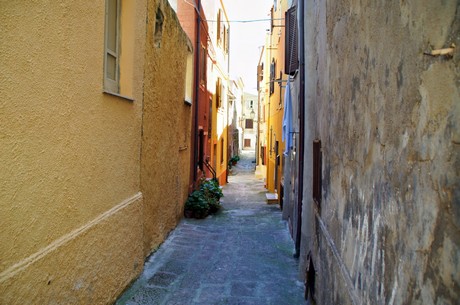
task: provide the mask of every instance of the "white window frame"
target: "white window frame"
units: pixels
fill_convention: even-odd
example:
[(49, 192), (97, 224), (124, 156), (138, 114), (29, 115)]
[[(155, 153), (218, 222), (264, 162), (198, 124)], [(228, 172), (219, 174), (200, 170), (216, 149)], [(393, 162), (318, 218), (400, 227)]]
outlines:
[[(105, 28), (104, 51), (104, 91), (111, 93), (120, 94), (120, 84), (119, 86), (120, 78), (119, 74), (120, 66), (120, 26), (121, 0), (106, 0), (105, 11)], [(115, 37), (116, 41), (116, 50), (112, 50), (108, 48), (109, 30), (109, 26), (108, 22), (109, 18), (109, 1), (114, 1), (117, 7), (116, 12), (117, 15), (115, 29), (116, 33)], [(115, 79), (108, 78), (108, 55), (115, 57)]]

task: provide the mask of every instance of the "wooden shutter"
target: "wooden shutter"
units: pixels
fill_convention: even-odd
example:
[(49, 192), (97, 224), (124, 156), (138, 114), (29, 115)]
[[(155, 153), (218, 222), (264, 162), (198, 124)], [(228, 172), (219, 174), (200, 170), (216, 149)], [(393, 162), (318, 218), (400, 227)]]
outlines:
[(220, 78), (217, 79), (216, 88), (216, 108), (219, 108), (221, 105), (222, 84), (220, 83), (222, 82)]
[(253, 129), (253, 120), (251, 119), (246, 119), (245, 122), (245, 128), (248, 129)]
[(220, 42), (221, 36), (221, 12), (219, 8), (217, 16), (217, 41)]
[(274, 88), (275, 76), (276, 64), (275, 59), (272, 59), (272, 62), (270, 68), (270, 91), (270, 95), (274, 93)]
[(299, 68), (298, 53), (298, 42), (296, 10), (296, 6), (292, 6), (285, 14), (285, 28), (286, 32), (285, 37), (285, 73), (290, 75), (294, 75), (295, 71)]

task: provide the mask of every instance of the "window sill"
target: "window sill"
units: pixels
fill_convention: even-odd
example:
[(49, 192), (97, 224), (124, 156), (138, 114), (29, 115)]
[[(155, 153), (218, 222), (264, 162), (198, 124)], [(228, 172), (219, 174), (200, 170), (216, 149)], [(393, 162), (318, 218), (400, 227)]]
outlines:
[(130, 102), (134, 102), (135, 101), (134, 98), (118, 94), (119, 93), (115, 93), (107, 90), (103, 90), (103, 93), (106, 94), (118, 97), (125, 100)]

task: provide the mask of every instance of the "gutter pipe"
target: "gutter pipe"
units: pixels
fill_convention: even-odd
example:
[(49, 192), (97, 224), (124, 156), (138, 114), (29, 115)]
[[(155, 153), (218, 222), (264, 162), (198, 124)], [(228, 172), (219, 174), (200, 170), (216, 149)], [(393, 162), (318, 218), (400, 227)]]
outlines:
[(298, 184), (298, 197), (297, 206), (298, 214), (295, 248), (295, 257), (300, 257), (300, 252), (301, 237), (302, 217), (303, 191), (304, 175), (304, 166), (305, 158), (304, 154), (305, 146), (305, 73), (306, 75), (305, 66), (305, 55), (304, 26), (305, 22), (304, 17), (304, 0), (299, 0), (298, 4), (299, 32), (299, 71), (300, 75), (299, 104), (299, 112), (300, 116), (299, 125), (299, 161)]
[(193, 171), (193, 181), (196, 182), (197, 180), (198, 151), (199, 147), (198, 138), (198, 129), (199, 123), (198, 125), (199, 109), (199, 88), (200, 56), (201, 46), (200, 48), (201, 36), (201, 0), (198, 0), (197, 7), (195, 11), (197, 12), (197, 20), (196, 25), (197, 23), (196, 34), (197, 32), (196, 40), (195, 63), (195, 96), (194, 129), (194, 156), (193, 154), (194, 159), (193, 166), (194, 166)]

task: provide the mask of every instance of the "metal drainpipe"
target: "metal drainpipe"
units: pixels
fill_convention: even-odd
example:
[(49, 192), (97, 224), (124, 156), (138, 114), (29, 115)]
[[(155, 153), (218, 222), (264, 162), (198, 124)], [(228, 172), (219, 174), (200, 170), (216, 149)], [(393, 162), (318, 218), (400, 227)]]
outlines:
[[(227, 62), (227, 71), (228, 75), (227, 84), (227, 141), (226, 145), (227, 151), (227, 161), (225, 164), (226, 168), (227, 166), (226, 173), (226, 183), (228, 183), (228, 178), (229, 174), (228, 169), (229, 153), (228, 149), (230, 141), (229, 134), (229, 98), (228, 94), (230, 87), (230, 81), (231, 83), (230, 76), (230, 26), (228, 23), (228, 30), (227, 28), (228, 33), (227, 37), (228, 41), (227, 42), (228, 46), (227, 51), (228, 51), (227, 56), (228, 57)], [(225, 48), (227, 46), (224, 46), (224, 50)], [(233, 145), (233, 140), (232, 143)]]
[(299, 67), (300, 87), (299, 94), (300, 98), (299, 112), (300, 116), (299, 127), (299, 161), (298, 190), (298, 218), (296, 232), (295, 254), (296, 258), (300, 256), (301, 233), (302, 221), (302, 211), (303, 191), (304, 167), (305, 127), (305, 71), (304, 28), (305, 21), (304, 18), (304, 0), (299, 0), (298, 5), (299, 15)]
[(201, 0), (198, 0), (196, 12), (197, 12), (197, 26), (196, 33), (197, 31), (196, 42), (196, 53), (195, 51), (196, 56), (195, 60), (196, 64), (195, 75), (195, 110), (194, 117), (195, 115), (194, 134), (194, 160), (193, 177), (195, 183), (197, 180), (198, 150), (199, 148), (198, 139), (198, 129), (199, 123), (198, 125), (199, 107), (199, 87), (200, 79), (199, 81), (200, 59), (200, 53), (201, 49), (200, 45), (201, 39)]

